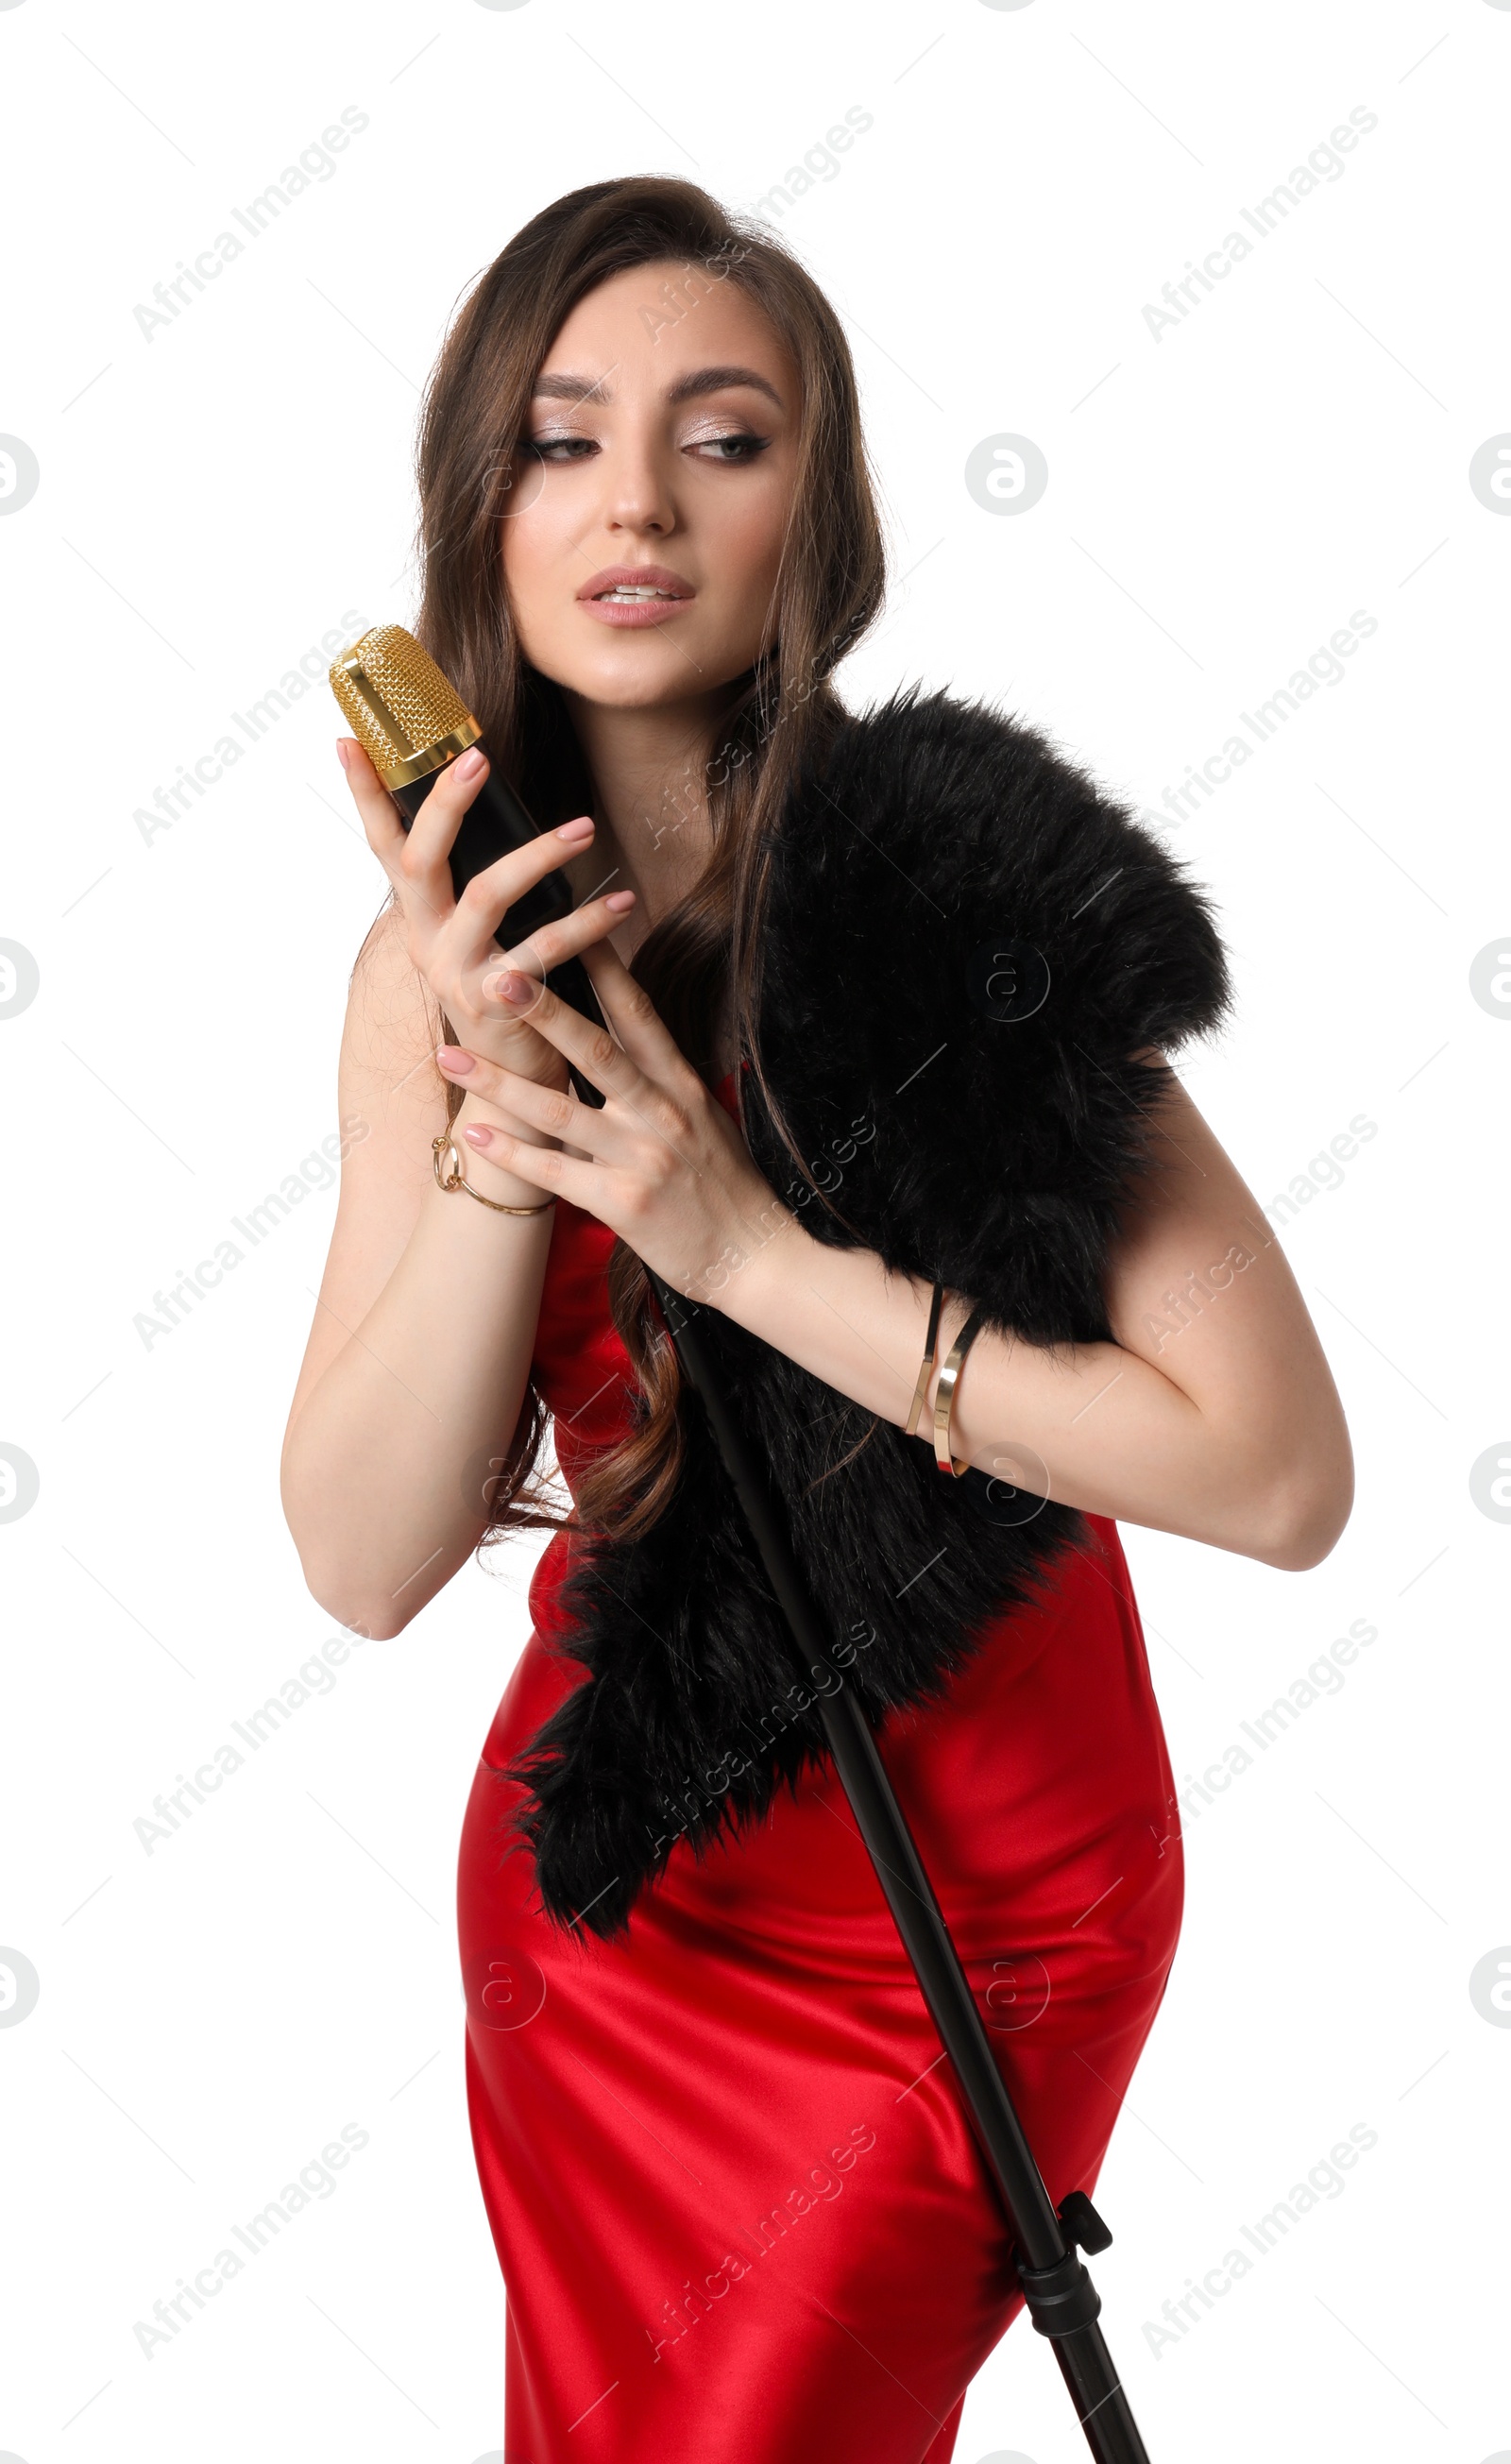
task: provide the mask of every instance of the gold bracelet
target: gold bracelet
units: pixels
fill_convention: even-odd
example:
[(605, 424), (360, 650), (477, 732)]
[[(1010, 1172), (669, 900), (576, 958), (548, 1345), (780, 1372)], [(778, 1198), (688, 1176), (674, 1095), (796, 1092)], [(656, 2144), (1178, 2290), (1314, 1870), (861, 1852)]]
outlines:
[[(462, 1191), (493, 1210), (518, 1217), (536, 1216), (557, 1203), (555, 1194), (537, 1205), (517, 1206), (489, 1199), (468, 1182), (462, 1168), (463, 1158), (448, 1133), (432, 1139), (433, 1173), (438, 1186), (449, 1192)], [(443, 1151), (449, 1158), (449, 1169), (443, 1177), (442, 1164)]]
[(954, 1395), (964, 1359), (980, 1328), (983, 1312), (978, 1309), (968, 1317), (959, 1333), (941, 1372), (936, 1391), (933, 1418), (933, 1441), (936, 1462), (940, 1472), (959, 1478), (970, 1468), (968, 1461), (955, 1459), (951, 1451), (950, 1431)]
[(930, 1375), (934, 1365), (937, 1335), (945, 1287), (942, 1282), (936, 1281), (933, 1287), (924, 1356), (920, 1368), (905, 1434), (910, 1437), (917, 1433), (919, 1420), (925, 1403)]

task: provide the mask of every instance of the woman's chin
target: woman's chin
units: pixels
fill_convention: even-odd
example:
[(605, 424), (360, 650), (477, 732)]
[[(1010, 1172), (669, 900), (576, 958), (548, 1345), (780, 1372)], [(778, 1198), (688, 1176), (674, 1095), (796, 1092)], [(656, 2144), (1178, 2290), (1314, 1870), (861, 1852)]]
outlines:
[(707, 701), (749, 671), (749, 658), (728, 661), (663, 655), (659, 645), (646, 644), (642, 635), (632, 655), (620, 654), (599, 659), (573, 658), (549, 665), (536, 661), (568, 697), (589, 704), (622, 710), (670, 709)]

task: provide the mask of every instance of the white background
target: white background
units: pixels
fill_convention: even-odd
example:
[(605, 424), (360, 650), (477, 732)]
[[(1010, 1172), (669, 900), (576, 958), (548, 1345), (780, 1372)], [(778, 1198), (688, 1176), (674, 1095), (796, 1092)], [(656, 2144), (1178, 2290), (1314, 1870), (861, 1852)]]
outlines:
[[(1219, 899), (1242, 1002), (1236, 1031), (1183, 1065), (1188, 1086), (1263, 1204), (1363, 1112), (1377, 1132), (1283, 1235), (1349, 1412), (1360, 1481), (1352, 1525), (1325, 1565), (1300, 1576), (1124, 1527), (1177, 1775), (1203, 1770), (1355, 1619), (1379, 1639), (1189, 1830), (1190, 1912), (1172, 1985), (1104, 2173), (1106, 2324), (1156, 2463), (1339, 2454), (1474, 2464), (1511, 2446), (1499, 2235), (1511, 2030), (1476, 2011), (1470, 1971), (1511, 1937), (1506, 1838), (1505, 1525), (1474, 1502), (1470, 1468), (1507, 1438), (1503, 1127), (1507, 1021), (1471, 997), (1471, 962), (1511, 926), (1504, 858), (1507, 520), (1471, 492), (1470, 456), (1511, 425), (1504, 279), (1511, 11), (1489, 0), (1281, 0), (1261, 11), (1090, 0), (703, 10), (439, 0), (238, 9), (4, 5), (6, 361), (0, 424), (37, 456), (37, 493), (0, 525), (10, 854), (0, 934), (34, 954), (41, 991), (0, 1029), (10, 1089), (6, 1443), (38, 1466), (38, 1502), (8, 1525), (1, 1934), (41, 1979), (36, 2009), (1, 2034), (9, 2365), (0, 2384), (0, 2448), (29, 2463), (281, 2455), (468, 2464), (500, 2447), (504, 2303), (467, 2138), (452, 1904), (456, 1838), (478, 1748), (526, 1630), (527, 1542), (493, 1576), (471, 1565), (398, 1640), (372, 1645), (150, 1857), (132, 1826), (327, 1638), (279, 1514), (277, 1452), (332, 1217), (317, 1192), (172, 1333), (144, 1345), (133, 1319), (335, 1130), (335, 1054), (350, 961), (383, 891), (334, 761), (337, 709), (318, 684), (170, 831), (132, 818), (332, 627), (412, 615), (410, 449), (419, 388), (460, 295), (521, 222), (562, 189), (631, 169), (683, 172), (749, 206), (856, 105), (875, 122), (780, 218), (849, 328), (896, 561), (888, 617), (842, 680), (856, 704), (914, 676), (988, 697), (1045, 727), (1155, 819)], [(348, 2123), (370, 2134), (338, 2187), (148, 2363), (132, 2328)], [(1020, 2324), (972, 2387), (957, 2453), (1067, 2461), (1084, 2452), (1047, 2348)], [(350, 105), (371, 124), (217, 284), (147, 339), (133, 312)], [(1145, 2326), (1358, 2123), (1379, 2143), (1245, 2280), (1156, 2353)], [(1156, 341), (1141, 313), (1360, 105), (1379, 123), (1228, 279)], [(1361, 608), (1378, 629), (1192, 818), (1171, 821), (1163, 797)], [(1003, 431), (1041, 447), (1050, 485), (1031, 513), (999, 519), (966, 493), (967, 454)]]

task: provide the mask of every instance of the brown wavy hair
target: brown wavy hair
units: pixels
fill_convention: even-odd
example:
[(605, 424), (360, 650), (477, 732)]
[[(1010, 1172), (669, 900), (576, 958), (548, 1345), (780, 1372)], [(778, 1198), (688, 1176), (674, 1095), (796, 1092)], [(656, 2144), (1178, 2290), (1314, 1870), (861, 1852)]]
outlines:
[[(800, 764), (822, 745), (843, 713), (830, 672), (875, 619), (885, 588), (885, 551), (848, 345), (835, 311), (796, 257), (762, 226), (730, 215), (703, 188), (680, 179), (636, 175), (579, 188), (553, 202), (515, 234), (464, 299), (434, 366), (421, 409), (417, 451), (422, 600), (414, 629), (481, 722), (493, 760), (514, 780), (541, 827), (594, 807), (593, 785), (558, 689), (523, 659), (506, 591), (500, 539), (536, 379), (567, 314), (599, 282), (640, 264), (676, 268), (668, 299), (696, 300), (700, 286), (729, 279), (763, 310), (790, 351), (801, 379), (797, 476), (776, 586), (756, 663), (734, 683), (705, 780), (712, 847), (700, 879), (640, 943), (631, 969), (700, 1075), (710, 1081), (717, 1004), (729, 989), (736, 1042), (786, 1135), (765, 1080), (754, 1030), (768, 835)], [(642, 1261), (617, 1239), (607, 1267), (611, 1313), (639, 1382), (632, 1430), (581, 1474), (574, 1512), (558, 1514), (537, 1465), (550, 1414), (532, 1377), (501, 1468), (486, 1492), (491, 1516), (480, 1544), (512, 1529), (573, 1527), (633, 1538), (653, 1524), (668, 1500), (682, 1456), (681, 1375)], [(454, 1117), (464, 1090), (448, 1085), (448, 1119)]]

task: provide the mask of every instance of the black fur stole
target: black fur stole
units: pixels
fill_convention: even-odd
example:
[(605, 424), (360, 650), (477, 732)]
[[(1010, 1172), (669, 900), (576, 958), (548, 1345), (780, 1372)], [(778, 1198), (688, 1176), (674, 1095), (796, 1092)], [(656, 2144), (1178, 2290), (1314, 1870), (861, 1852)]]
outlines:
[[(988, 1326), (1039, 1345), (1108, 1339), (1101, 1279), (1121, 1204), (1148, 1158), (1148, 1117), (1160, 1068), (1133, 1057), (1148, 1045), (1168, 1052), (1232, 1013), (1232, 988), (1210, 901), (1133, 815), (1036, 731), (992, 710), (915, 689), (853, 718), (796, 788), (775, 836), (757, 1032), (767, 1074), (826, 1203), (797, 1174), (746, 1074), (742, 1123), (753, 1156), (817, 1241), (875, 1249), (893, 1269), (945, 1284), (986, 1309)], [(813, 1689), (794, 1682), (793, 1650), (699, 1402), (687, 1397), (685, 1463), (668, 1510), (632, 1546), (575, 1536), (562, 1604), (574, 1629), (562, 1646), (589, 1671), (511, 1769), (529, 1788), (515, 1826), (534, 1853), (542, 1905), (555, 1921), (612, 1938), (680, 1836), (700, 1849), (757, 1819), (826, 1748)], [(937, 1699), (996, 1615), (1034, 1596), (1062, 1551), (1088, 1537), (1081, 1513), (1031, 1492), (1032, 1455), (1003, 1455), (1000, 1476), (942, 1477), (929, 1444), (868, 1414), (716, 1310), (701, 1319), (735, 1411), (768, 1463), (835, 1647), (815, 1686), (855, 1683), (869, 1715)]]

